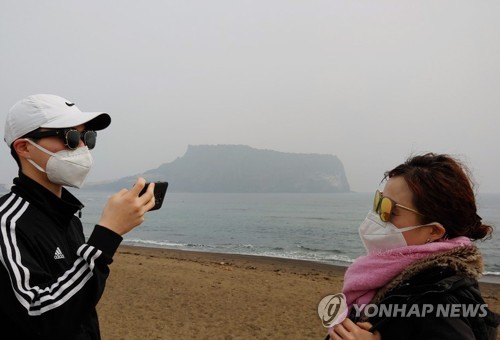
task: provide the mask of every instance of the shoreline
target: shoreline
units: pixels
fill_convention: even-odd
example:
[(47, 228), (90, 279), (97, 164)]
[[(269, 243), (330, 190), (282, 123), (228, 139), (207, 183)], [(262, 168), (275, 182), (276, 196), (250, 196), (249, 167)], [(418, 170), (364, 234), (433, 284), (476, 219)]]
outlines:
[[(312, 265), (318, 264), (321, 266), (330, 266), (342, 268), (348, 269), (346, 268), (351, 264), (349, 263), (344, 264), (329, 263), (325, 261), (316, 261), (308, 259), (295, 258), (278, 256), (257, 254), (248, 254), (232, 252), (213, 251), (203, 250), (187, 249), (172, 247), (164, 247), (156, 245), (134, 245), (126, 243), (122, 243), (119, 247), (127, 248), (136, 249), (134, 248), (146, 249), (167, 250), (170, 252), (179, 254), (190, 253), (201, 255), (208, 255), (212, 254), (216, 257), (227, 255), (231, 257), (240, 258), (245, 259), (245, 258), (249, 259), (253, 258), (257, 259), (261, 259), (265, 262), (266, 260), (271, 259), (279, 261), (283, 260), (285, 262), (294, 261), (298, 261), (308, 263)], [(176, 257), (178, 255), (173, 255)]]
[(120, 245), (119, 250), (123, 253), (134, 253), (135, 250), (142, 255), (153, 256), (157, 256), (158, 252), (162, 253), (162, 257), (167, 259), (191, 262), (226, 265), (242, 268), (246, 268), (258, 265), (260, 269), (265, 270), (278, 271), (285, 270), (281, 268), (293, 269), (295, 274), (306, 274), (312, 271), (316, 271), (326, 273), (330, 272), (335, 275), (344, 274), (348, 266), (337, 265), (307, 260), (286, 258), (261, 255), (215, 252), (167, 248), (147, 246)]
[[(302, 261), (308, 263), (312, 265), (317, 264), (328, 266), (338, 267), (340, 269), (344, 269), (344, 272), (349, 266), (351, 263), (340, 264), (341, 260), (336, 263), (329, 263), (325, 261), (317, 261), (306, 259), (295, 258), (291, 258), (267, 255), (251, 254), (233, 253), (229, 252), (209, 251), (196, 250), (177, 248), (162, 247), (157, 245), (135, 245), (124, 243), (122, 243), (121, 247), (142, 248), (147, 249), (149, 248), (161, 250), (163, 249), (174, 252), (180, 252), (181, 254), (184, 252), (189, 252), (201, 254), (217, 254), (220, 256), (225, 255), (238, 257), (239, 256), (247, 257), (252, 258), (266, 258), (279, 260), (292, 261)], [(500, 275), (484, 274), (478, 281), (480, 282), (493, 284), (500, 285)]]
[[(287, 338), (294, 339), (323, 339), (328, 331), (323, 327), (317, 312), (318, 303), (325, 296), (341, 292), (345, 267), (311, 261), (250, 255), (206, 252), (141, 246), (120, 245), (114, 257), (105, 291), (97, 307), (103, 339), (163, 339), (201, 337), (226, 340), (254, 338), (265, 339)], [(497, 284), (480, 282), (483, 297), (493, 311), (500, 312), (500, 292)]]

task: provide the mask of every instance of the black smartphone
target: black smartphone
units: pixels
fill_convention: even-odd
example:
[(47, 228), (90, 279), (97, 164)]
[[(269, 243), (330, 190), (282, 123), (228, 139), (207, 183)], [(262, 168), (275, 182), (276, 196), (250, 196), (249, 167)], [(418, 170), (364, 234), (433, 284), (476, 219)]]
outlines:
[[(155, 204), (153, 208), (148, 211), (150, 211), (157, 210), (161, 208), (168, 186), (168, 182), (156, 181), (154, 183), (155, 185), (154, 190)], [(140, 193), (139, 196), (143, 195), (146, 191), (150, 183), (146, 183), (144, 187)]]

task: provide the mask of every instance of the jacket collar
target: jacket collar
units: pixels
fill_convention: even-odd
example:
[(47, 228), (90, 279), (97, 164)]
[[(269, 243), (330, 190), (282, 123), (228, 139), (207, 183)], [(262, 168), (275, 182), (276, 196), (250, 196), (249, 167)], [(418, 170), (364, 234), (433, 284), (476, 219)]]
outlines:
[(423, 293), (430, 289), (444, 291), (456, 288), (461, 285), (475, 282), (482, 274), (484, 267), (483, 259), (479, 250), (473, 245), (469, 245), (452, 249), (448, 251), (429, 256), (412, 264), (384, 287), (379, 290), (373, 299), (371, 303), (378, 303), (392, 291), (396, 289), (400, 292), (408, 291), (414, 294), (419, 291)]
[(66, 189), (62, 187), (62, 194), (60, 198), (44, 187), (40, 184), (24, 174), (20, 171), (18, 177), (14, 179), (13, 184), (12, 191), (24, 198), (31, 204), (35, 206), (40, 210), (56, 221), (59, 226), (66, 226), (78, 210), (81, 210), (84, 206), (81, 202)]

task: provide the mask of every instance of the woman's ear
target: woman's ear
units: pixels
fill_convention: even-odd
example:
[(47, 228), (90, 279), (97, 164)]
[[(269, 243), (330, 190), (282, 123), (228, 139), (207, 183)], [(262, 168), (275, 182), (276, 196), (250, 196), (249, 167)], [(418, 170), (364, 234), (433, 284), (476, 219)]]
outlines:
[(444, 227), (439, 223), (434, 223), (429, 225), (431, 227), (431, 231), (429, 235), (430, 241), (432, 242), (443, 238), (446, 233), (446, 231)]

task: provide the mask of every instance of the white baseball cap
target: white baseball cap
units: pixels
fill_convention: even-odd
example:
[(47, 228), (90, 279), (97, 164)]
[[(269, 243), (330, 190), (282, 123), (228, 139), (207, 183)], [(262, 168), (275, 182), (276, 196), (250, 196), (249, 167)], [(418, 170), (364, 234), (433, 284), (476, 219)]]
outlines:
[(56, 95), (46, 94), (37, 94), (26, 97), (14, 104), (8, 113), (5, 124), (4, 140), (9, 147), (17, 139), (39, 128), (68, 128), (84, 124), (88, 130), (102, 130), (109, 126), (111, 122), (111, 118), (106, 112), (83, 112), (78, 109), (74, 103)]

